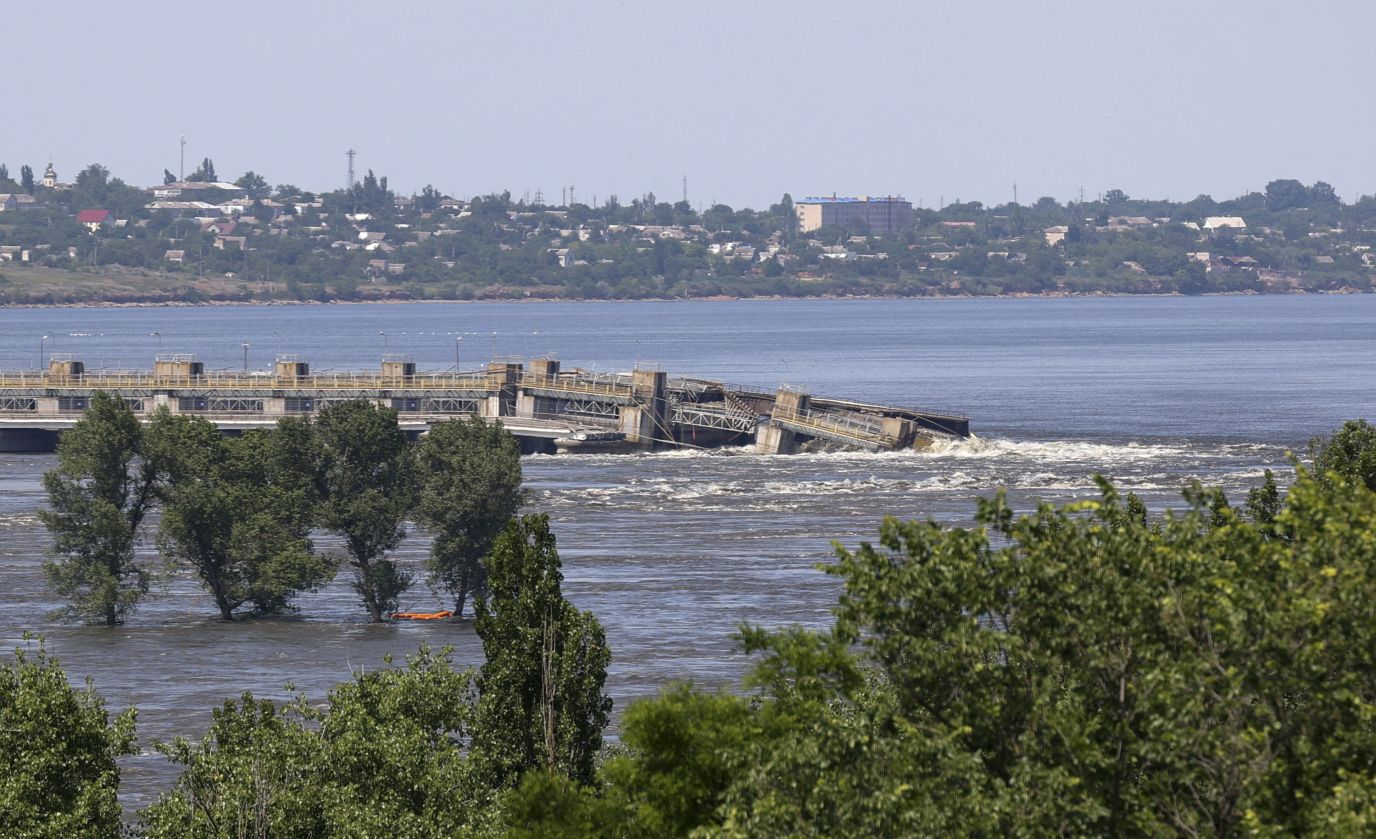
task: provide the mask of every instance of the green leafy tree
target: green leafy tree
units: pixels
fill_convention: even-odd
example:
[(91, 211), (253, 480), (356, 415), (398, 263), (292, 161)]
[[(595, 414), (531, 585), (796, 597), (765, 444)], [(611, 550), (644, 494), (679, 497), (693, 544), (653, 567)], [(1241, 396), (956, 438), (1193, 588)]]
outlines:
[(489, 787), (502, 788), (515, 784), (523, 773), (536, 769), (549, 769), (583, 784), (593, 781), (595, 760), (611, 707), (611, 699), (602, 693), (610, 654), (601, 625), (593, 614), (577, 610), (562, 597), (560, 563), (546, 515), (537, 515), (513, 520), (497, 541), (488, 559), (490, 599), (478, 601), (476, 630), (482, 640), (486, 660), (477, 679), (481, 695), (472, 745), (480, 773)]
[(468, 734), (474, 701), (472, 672), (453, 670), (446, 650), (434, 655), (424, 647), (405, 667), (362, 673), (331, 691), (324, 705), (313, 706), (302, 695), (282, 707), (247, 695), (214, 711), (211, 729), (199, 744), (180, 739), (158, 748), (184, 770), (174, 790), (141, 814), (148, 839), (267, 839), (271, 837), (450, 837), (463, 834), (482, 813), (461, 742)]
[(1316, 181), (1308, 190), (1308, 200), (1310, 205), (1315, 207), (1324, 206), (1337, 206), (1340, 201), (1333, 186), (1323, 181)]
[(217, 182), (218, 180), (213, 162), (209, 157), (205, 157), (201, 163), (186, 179), (189, 182)]
[(455, 597), (455, 611), (461, 616), (470, 593), (481, 598), (485, 593), (486, 573), (481, 561), (527, 498), (522, 486), (519, 444), (515, 437), (500, 426), (476, 418), (439, 423), (417, 444), (417, 521), (429, 530), (433, 538), (428, 567), (431, 576)]
[(143, 428), (122, 398), (96, 391), (81, 419), (59, 438), (57, 466), (43, 477), (50, 507), (39, 516), (54, 538), (51, 560), (44, 564), (47, 579), (56, 592), (70, 601), (62, 613), (67, 618), (115, 626), (123, 621), (149, 589), (151, 572), (134, 556), (144, 518), (152, 507), (162, 466), (145, 452)]
[(171, 184), (177, 182), (177, 176), (166, 169), (164, 170), (163, 181), (164, 185)]
[(21, 188), (25, 193), (32, 195), (35, 190), (35, 180), (33, 170), (29, 165), (26, 164), (21, 166), (21, 176), (20, 180)]
[(11, 838), (121, 837), (121, 811), (117, 798), (120, 775), (115, 759), (134, 752), (135, 713), (132, 709), (111, 720), (101, 699), (88, 684), (84, 691), (74, 689), (56, 659), (49, 657), (40, 643), (36, 651), (16, 650), (12, 660), (0, 662), (0, 767), (4, 780), (0, 784), (0, 834)]
[(235, 185), (245, 190), (247, 197), (256, 200), (267, 198), (272, 194), (272, 187), (264, 177), (250, 170), (235, 181)]
[(1359, 483), (1372, 490), (1376, 490), (1376, 429), (1364, 420), (1348, 421), (1331, 436), (1314, 438), (1309, 445), (1309, 454), (1312, 459), (1314, 472), (1317, 479), (1327, 484), (1335, 475), (1350, 482)]
[(1265, 202), (1267, 209), (1274, 211), (1282, 211), (1290, 209), (1306, 207), (1309, 199), (1309, 191), (1300, 181), (1292, 179), (1277, 179), (1268, 183), (1265, 188)]
[(289, 437), (293, 449), (303, 444), (309, 457), (310, 440), (300, 441), (291, 432), (305, 420), (284, 419), (285, 430), (252, 431), (239, 438), (224, 438), (215, 425), (204, 419), (168, 415), (157, 417), (147, 432), (149, 446), (157, 450), (168, 474), (159, 491), (163, 506), (159, 537), (164, 554), (193, 568), (213, 598), (223, 620), (232, 620), (237, 609), (249, 603), (257, 614), (271, 614), (289, 610), (294, 595), (327, 584), (335, 571), (333, 561), (315, 553), (308, 533), (318, 498), (310, 476), (315, 464), (284, 461), (281, 450)]
[(513, 835), (560, 835), (564, 825), (604, 824), (603, 834), (624, 836), (1361, 835), (1373, 824), (1376, 685), (1376, 627), (1368, 615), (1376, 590), (1376, 493), (1335, 471), (1321, 482), (1303, 470), (1281, 504), (1266, 486), (1257, 505), (1275, 517), (1242, 515), (1216, 488), (1187, 487), (1185, 509), (1151, 521), (1142, 502), (1101, 483), (1100, 497), (1017, 517), (1001, 495), (980, 503), (974, 529), (886, 519), (878, 545), (863, 544), (827, 569), (845, 582), (832, 632), (742, 630), (744, 648), (760, 656), (748, 683), (758, 691), (750, 700), (704, 696), (682, 687), (626, 713), (623, 753), (606, 761), (598, 788), (531, 774), (503, 799), (502, 821)]
[(431, 185), (427, 184), (422, 190), (420, 194), (415, 197), (415, 206), (418, 211), (425, 212), (432, 212), (438, 208), (440, 202), (444, 197), (442, 193)]
[(320, 411), (316, 424), (322, 484), (321, 525), (342, 536), (354, 574), (354, 586), (363, 601), (371, 622), (381, 622), (386, 614), (397, 609), (399, 596), (412, 584), (412, 576), (384, 555), (398, 546), (405, 536), (404, 521), (410, 509), (413, 486), (412, 450), (397, 423), (397, 412), (364, 400), (352, 400), (327, 406)]

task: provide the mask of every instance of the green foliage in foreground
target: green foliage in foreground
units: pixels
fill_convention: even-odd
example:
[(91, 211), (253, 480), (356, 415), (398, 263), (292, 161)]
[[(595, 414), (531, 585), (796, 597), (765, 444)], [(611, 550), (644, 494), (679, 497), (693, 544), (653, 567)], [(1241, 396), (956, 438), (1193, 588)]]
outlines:
[(117, 799), (119, 772), (114, 759), (132, 753), (135, 715), (131, 710), (111, 721), (100, 698), (88, 687), (83, 692), (72, 688), (56, 660), (48, 657), (40, 644), (36, 651), (16, 650), (13, 660), (0, 663), (0, 835), (17, 839), (37, 839), (75, 837), (116, 837), (120, 835), (120, 809)]
[(179, 837), (438, 837), (454, 835), (475, 814), (474, 802), (463, 795), (475, 787), (459, 744), (471, 725), (472, 674), (453, 670), (445, 654), (435, 655), (423, 648), (403, 669), (387, 669), (361, 674), (331, 691), (324, 709), (314, 707), (301, 697), (283, 707), (247, 695), (214, 711), (211, 729), (199, 745), (181, 739), (159, 748), (185, 770), (175, 790), (144, 813), (146, 835), (152, 839)]
[(1350, 835), (1371, 831), (1376, 810), (1376, 661), (1376, 494), (1331, 472), (1320, 481), (1303, 473), (1273, 521), (1258, 521), (1231, 508), (1218, 492), (1193, 487), (1184, 510), (1149, 523), (1136, 499), (1123, 499), (1105, 482), (1099, 498), (1015, 517), (1000, 496), (981, 502), (974, 529), (948, 529), (934, 523), (885, 521), (879, 544), (841, 551), (832, 572), (845, 582), (833, 632), (743, 630), (744, 647), (760, 654), (749, 697), (706, 695), (683, 687), (628, 709), (621, 738), (626, 752), (607, 761), (595, 786), (530, 775), (504, 802), (503, 818), (514, 836), (574, 835), (570, 825), (601, 824), (613, 836), (761, 836), (1018, 835), (1211, 836)]
[(321, 707), (300, 697), (282, 707), (246, 696), (215, 711), (210, 732), (198, 745), (179, 739), (161, 750), (185, 769), (175, 789), (143, 814), (147, 835), (153, 839), (204, 837), (449, 837), (490, 831), (499, 792), (518, 783), (522, 773), (536, 768), (583, 781), (593, 781), (593, 762), (612, 701), (602, 693), (609, 655), (597, 619), (573, 608), (562, 598), (558, 558), (544, 516), (513, 522), (496, 542), (491, 601), (482, 601), (478, 631), (488, 658), (480, 674), (452, 669), (446, 650), (434, 655), (425, 647), (403, 668), (364, 673), (335, 688)]

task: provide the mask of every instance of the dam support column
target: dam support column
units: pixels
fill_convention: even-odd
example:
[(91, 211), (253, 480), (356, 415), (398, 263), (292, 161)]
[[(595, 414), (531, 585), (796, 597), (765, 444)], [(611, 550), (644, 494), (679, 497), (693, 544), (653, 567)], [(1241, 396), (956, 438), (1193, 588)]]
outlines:
[(916, 425), (912, 420), (904, 418), (887, 417), (883, 420), (882, 427), (884, 436), (890, 440), (892, 449), (906, 448), (914, 444), (916, 437)]
[(621, 407), (619, 414), (620, 429), (628, 442), (647, 448), (653, 448), (659, 443), (672, 444), (673, 440), (667, 419), (667, 374), (661, 371), (645, 370), (635, 370), (632, 375), (632, 390), (634, 404)]
[(480, 401), (479, 414), (482, 418), (490, 420), (505, 416), (515, 416), (517, 389), (523, 367), (520, 363), (492, 362), (487, 366), (487, 387), (493, 393)]
[(797, 433), (778, 424), (775, 419), (800, 421), (806, 414), (810, 405), (810, 395), (796, 390), (780, 389), (777, 393), (770, 420), (760, 425), (756, 432), (756, 444), (761, 453), (774, 454), (792, 454), (797, 452), (798, 442)]
[[(545, 385), (553, 385), (560, 371), (560, 362), (554, 359), (540, 358), (531, 360), (529, 375), (538, 383)], [(539, 416), (540, 397), (532, 393), (527, 393), (523, 390), (517, 390), (515, 406), (515, 416), (533, 418)]]

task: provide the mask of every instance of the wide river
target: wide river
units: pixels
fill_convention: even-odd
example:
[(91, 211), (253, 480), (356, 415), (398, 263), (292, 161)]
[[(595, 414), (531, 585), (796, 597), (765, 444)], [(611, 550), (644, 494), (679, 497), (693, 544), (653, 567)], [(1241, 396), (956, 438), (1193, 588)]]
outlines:
[[(34, 368), (41, 352), (74, 353), (91, 367), (148, 368), (156, 352), (191, 351), (215, 369), (248, 367), (265, 370), (276, 353), (300, 353), (318, 370), (374, 368), (383, 352), (408, 352), (423, 369), (472, 368), (494, 356), (553, 354), (568, 365), (616, 371), (653, 363), (669, 371), (770, 387), (787, 382), (819, 393), (968, 413), (977, 438), (917, 453), (760, 456), (744, 451), (639, 455), (535, 456), (524, 462), (535, 509), (554, 519), (570, 599), (603, 620), (614, 652), (608, 688), (619, 709), (677, 679), (708, 686), (735, 686), (748, 663), (733, 647), (732, 632), (739, 623), (827, 625), (837, 583), (814, 568), (832, 555), (832, 539), (851, 546), (874, 536), (883, 515), (968, 522), (975, 498), (1005, 486), (1018, 507), (1085, 496), (1101, 472), (1160, 509), (1177, 502), (1180, 487), (1193, 477), (1240, 495), (1272, 467), (1288, 480), (1287, 453), (1350, 418), (1372, 415), (1376, 346), (1376, 296), (1273, 297), (358, 305), (270, 307), (0, 310), (0, 368)], [(212, 707), (245, 691), (280, 698), (288, 681), (314, 698), (390, 653), (399, 659), (423, 641), (452, 645), (460, 664), (482, 661), (471, 623), (369, 626), (343, 574), (329, 588), (302, 598), (296, 619), (221, 624), (208, 598), (187, 573), (171, 573), (127, 625), (116, 629), (55, 625), (44, 617), (59, 604), (43, 583), (41, 564), (49, 541), (35, 514), (44, 505), (40, 476), (55, 463), (52, 455), (0, 455), (0, 644), (11, 650), (25, 631), (41, 632), (75, 681), (90, 678), (113, 710), (137, 705), (142, 753), (125, 761), (124, 805), (143, 807), (174, 780), (176, 771), (150, 748), (155, 740), (202, 734)], [(416, 532), (399, 553), (402, 562), (418, 563), (429, 546)], [(421, 586), (407, 605), (438, 608), (440, 598)]]

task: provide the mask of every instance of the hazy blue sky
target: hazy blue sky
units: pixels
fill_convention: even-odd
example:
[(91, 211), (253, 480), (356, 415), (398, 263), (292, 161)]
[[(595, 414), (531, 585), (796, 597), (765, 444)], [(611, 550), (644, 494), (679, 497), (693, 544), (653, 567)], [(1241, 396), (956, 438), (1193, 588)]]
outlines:
[(428, 182), (460, 197), (502, 189), (560, 199), (562, 185), (576, 184), (579, 201), (616, 193), (624, 202), (646, 191), (677, 200), (686, 173), (691, 202), (759, 206), (792, 195), (901, 193), (930, 207), (941, 198), (1005, 202), (1017, 181), (1020, 201), (1120, 188), (1134, 195), (1182, 199), (1204, 192), (1227, 198), (1280, 177), (1328, 180), (1345, 199), (1376, 191), (1373, 161), (1376, 4), (1367, 0), (1282, 2), (1252, 0), (988, 2), (758, 2), (391, 2), (85, 2), (13, 0), (0, 8), (5, 37), (0, 157), (16, 176), (21, 162), (40, 170), (51, 154), (64, 180), (95, 160), (130, 182), (146, 186), (178, 166), (178, 134), (187, 132), (187, 170), (208, 154), (223, 177), (249, 170), (315, 190), (343, 184), (349, 146), (358, 149), (357, 168), (388, 175), (397, 190), (411, 193)]

